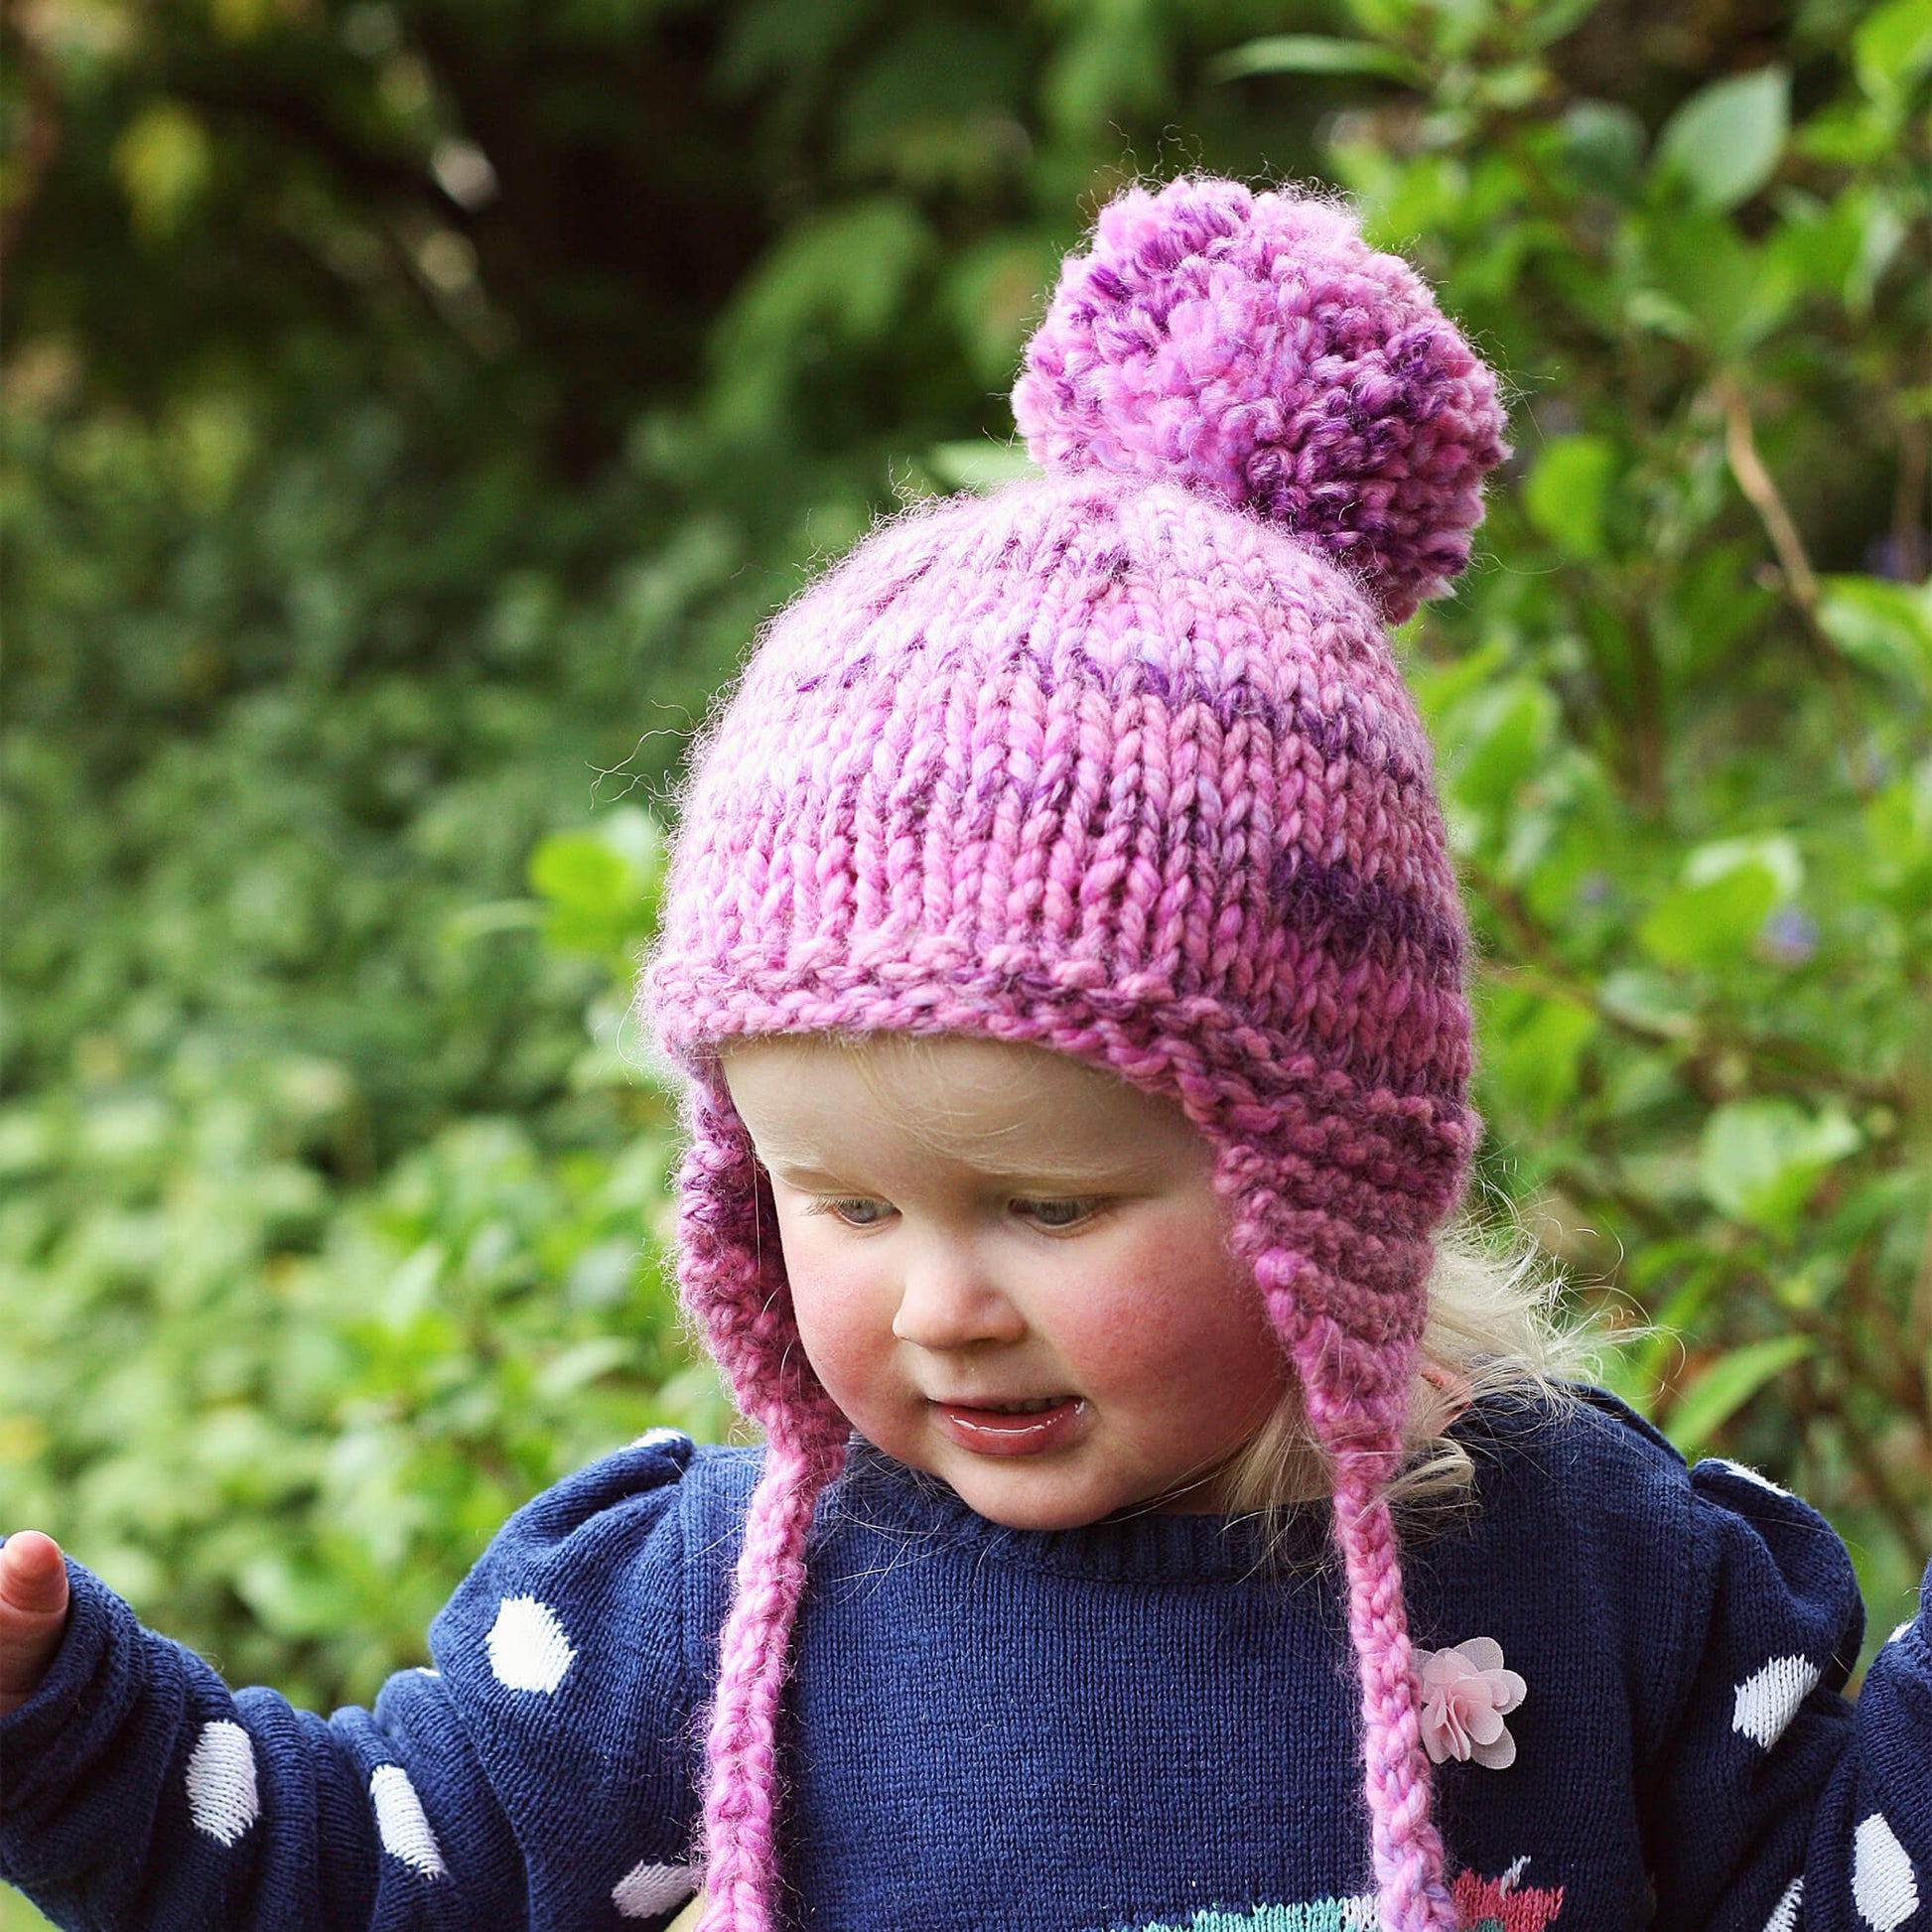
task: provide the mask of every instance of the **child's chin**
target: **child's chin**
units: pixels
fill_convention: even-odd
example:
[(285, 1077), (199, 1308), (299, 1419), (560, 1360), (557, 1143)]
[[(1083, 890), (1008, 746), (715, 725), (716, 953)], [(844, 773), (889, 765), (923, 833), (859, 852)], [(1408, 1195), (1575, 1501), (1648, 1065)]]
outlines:
[(1129, 1498), (1099, 1498), (1074, 1487), (1056, 1488), (1044, 1471), (1013, 1472), (939, 1470), (974, 1513), (1003, 1527), (1031, 1531), (1053, 1531), (1080, 1528), (1096, 1522), (1126, 1506)]

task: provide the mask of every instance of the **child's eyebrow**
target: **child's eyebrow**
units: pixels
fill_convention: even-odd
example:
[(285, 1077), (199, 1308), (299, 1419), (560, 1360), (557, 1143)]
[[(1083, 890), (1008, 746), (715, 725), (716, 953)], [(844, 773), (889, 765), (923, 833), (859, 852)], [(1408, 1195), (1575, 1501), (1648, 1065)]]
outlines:
[(825, 1170), (760, 1156), (761, 1163), (768, 1172), (794, 1184), (833, 1187), (842, 1187), (848, 1184), (846, 1178)]
[[(1125, 1157), (1118, 1161), (1084, 1162), (1056, 1156), (1043, 1159), (1038, 1165), (985, 1164), (955, 1154), (953, 1158), (988, 1181), (1038, 1188), (1058, 1186), (1077, 1187), (1102, 1182), (1117, 1185), (1153, 1180), (1163, 1171), (1158, 1163)], [(768, 1171), (794, 1185), (840, 1188), (852, 1185), (851, 1172), (845, 1173), (780, 1155), (761, 1158)]]

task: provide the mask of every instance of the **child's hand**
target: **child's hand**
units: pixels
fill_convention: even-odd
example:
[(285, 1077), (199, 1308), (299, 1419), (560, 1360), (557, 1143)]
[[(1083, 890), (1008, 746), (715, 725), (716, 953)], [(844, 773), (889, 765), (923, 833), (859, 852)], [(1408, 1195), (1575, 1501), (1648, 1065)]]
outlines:
[(59, 1545), (40, 1532), (26, 1531), (11, 1535), (0, 1549), (0, 1717), (5, 1717), (33, 1696), (61, 1640), (69, 1605), (69, 1587)]

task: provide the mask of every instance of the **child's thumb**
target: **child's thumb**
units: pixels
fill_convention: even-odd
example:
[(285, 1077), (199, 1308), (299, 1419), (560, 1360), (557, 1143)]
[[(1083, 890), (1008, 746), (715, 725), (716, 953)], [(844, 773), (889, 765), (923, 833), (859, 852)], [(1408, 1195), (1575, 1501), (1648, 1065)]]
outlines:
[(0, 1605), (36, 1618), (57, 1615), (66, 1609), (69, 1592), (66, 1571), (59, 1546), (49, 1537), (37, 1531), (23, 1531), (8, 1537), (0, 1548)]

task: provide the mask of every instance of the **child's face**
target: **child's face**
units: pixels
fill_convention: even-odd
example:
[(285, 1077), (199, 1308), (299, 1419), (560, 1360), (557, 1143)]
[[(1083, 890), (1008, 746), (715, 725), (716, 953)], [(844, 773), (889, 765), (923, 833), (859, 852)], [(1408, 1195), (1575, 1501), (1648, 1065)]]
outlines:
[[(827, 1390), (862, 1436), (901, 1461), (943, 1477), (978, 1514), (1015, 1528), (1068, 1528), (1182, 1489), (1244, 1443), (1283, 1395), (1289, 1372), (1247, 1271), (1225, 1251), (1225, 1207), (1210, 1186), (1212, 1151), (1176, 1106), (1046, 1049), (957, 1035), (918, 1039), (880, 1035), (855, 1051), (810, 1036), (758, 1040), (728, 1053), (727, 1083), (771, 1180), (796, 1317), (807, 1355)], [(1177, 1507), (1211, 1509), (1217, 1501), (1210, 1484), (1178, 1497)], [(993, 1411), (1051, 1400), (1033, 1415)]]

